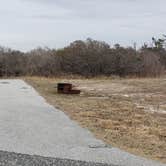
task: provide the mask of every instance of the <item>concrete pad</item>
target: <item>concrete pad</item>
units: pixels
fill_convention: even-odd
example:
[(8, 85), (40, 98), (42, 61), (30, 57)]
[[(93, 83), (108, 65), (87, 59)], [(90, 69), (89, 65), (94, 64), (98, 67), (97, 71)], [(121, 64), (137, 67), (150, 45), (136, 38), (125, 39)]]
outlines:
[(31, 86), (27, 85), (24, 81), (20, 80), (0, 80), (0, 150), (19, 153), (25, 154), (45, 156), (46, 157), (52, 157), (94, 162), (128, 166), (163, 166), (166, 164), (161, 164), (156, 162), (139, 157), (133, 155), (120, 150), (119, 149), (106, 146), (102, 141), (97, 139), (87, 130), (82, 128), (75, 122), (71, 120), (61, 111), (48, 104)]

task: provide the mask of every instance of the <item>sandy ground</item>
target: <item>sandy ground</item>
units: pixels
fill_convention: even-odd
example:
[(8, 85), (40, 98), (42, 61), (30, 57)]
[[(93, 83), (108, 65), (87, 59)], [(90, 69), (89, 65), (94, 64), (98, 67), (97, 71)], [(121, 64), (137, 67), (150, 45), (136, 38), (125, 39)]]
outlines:
[[(96, 137), (101, 139), (106, 143), (122, 149), (131, 153), (139, 155), (148, 158), (157, 160), (166, 163), (166, 87), (166, 78), (138, 79), (120, 79), (104, 78), (88, 79), (76, 78), (72, 79), (68, 78), (56, 78), (52, 79), (46, 78), (30, 77), (24, 79), (32, 85), (46, 98), (49, 103), (62, 110), (71, 118), (77, 121), (82, 126), (89, 129)], [(59, 82), (67, 82), (72, 83), (76, 86), (74, 87), (82, 90), (81, 95), (59, 95), (56, 91), (56, 84)]]

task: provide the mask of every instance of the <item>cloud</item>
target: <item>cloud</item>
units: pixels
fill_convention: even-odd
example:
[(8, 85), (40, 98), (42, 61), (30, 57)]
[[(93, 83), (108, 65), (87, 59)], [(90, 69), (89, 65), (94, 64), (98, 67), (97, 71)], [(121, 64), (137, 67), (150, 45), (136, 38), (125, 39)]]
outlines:
[(132, 44), (133, 41), (140, 43), (144, 41), (150, 40), (152, 36), (158, 36), (165, 33), (166, 21), (165, 19), (166, 15), (165, 7), (166, 1), (164, 0), (113, 0), (45, 0), (0, 0), (1, 4), (0, 9), (0, 18), (1, 22), (0, 31), (0, 44), (9, 46), (25, 50), (35, 47), (38, 45), (46, 45), (52, 47), (62, 47), (72, 40), (80, 39), (84, 39), (88, 37), (91, 37), (95, 39), (104, 40), (109, 43), (114, 42), (119, 42), (125, 45)]

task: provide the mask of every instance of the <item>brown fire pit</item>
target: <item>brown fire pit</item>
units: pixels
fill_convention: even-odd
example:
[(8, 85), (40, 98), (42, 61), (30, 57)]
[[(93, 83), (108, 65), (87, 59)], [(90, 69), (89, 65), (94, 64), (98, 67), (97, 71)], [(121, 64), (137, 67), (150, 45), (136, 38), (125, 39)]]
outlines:
[(72, 89), (73, 85), (68, 83), (58, 83), (57, 90), (58, 93), (61, 94), (80, 94), (81, 91), (80, 90)]

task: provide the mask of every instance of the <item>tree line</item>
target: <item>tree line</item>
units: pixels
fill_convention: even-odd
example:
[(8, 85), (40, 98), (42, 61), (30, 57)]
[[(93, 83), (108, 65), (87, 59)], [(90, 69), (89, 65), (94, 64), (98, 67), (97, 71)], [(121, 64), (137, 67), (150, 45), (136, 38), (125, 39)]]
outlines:
[(149, 47), (146, 43), (140, 49), (136, 50), (135, 47), (123, 47), (118, 44), (116, 44), (112, 47), (108, 44), (106, 42), (89, 39), (85, 41), (79, 40), (73, 42), (68, 46), (61, 49), (38, 48), (25, 53), (17, 50), (12, 50), (8, 48), (0, 47), (0, 77), (7, 76), (45, 76), (49, 77), (54, 76), (58, 76), (68, 74), (74, 74), (83, 76), (88, 77), (92, 77), (102, 75), (108, 76), (113, 75), (117, 75), (123, 77), (127, 76), (150, 77), (154, 77), (162, 75), (166, 70), (166, 55), (165, 40), (166, 36), (163, 36), (163, 38), (159, 39), (152, 38), (152, 43)]

